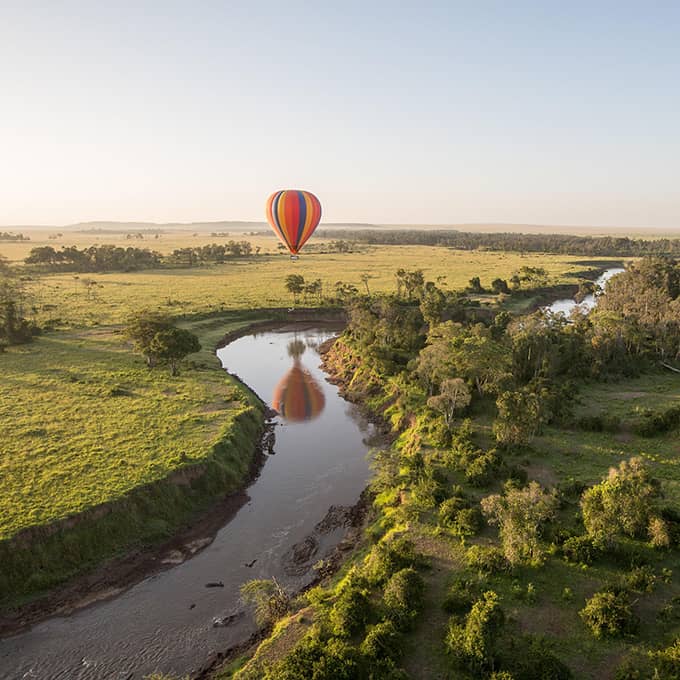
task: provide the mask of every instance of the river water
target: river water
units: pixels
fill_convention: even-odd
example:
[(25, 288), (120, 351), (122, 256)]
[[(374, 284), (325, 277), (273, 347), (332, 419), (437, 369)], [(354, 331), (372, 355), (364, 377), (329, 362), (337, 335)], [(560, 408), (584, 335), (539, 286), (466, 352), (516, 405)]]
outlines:
[[(584, 297), (584, 299), (579, 303), (575, 300), (570, 298), (566, 299), (560, 299), (545, 307), (545, 309), (554, 313), (560, 313), (569, 316), (573, 309), (577, 306), (588, 311), (594, 308), (597, 303), (597, 294), (591, 294)], [(607, 282), (614, 276), (625, 271), (623, 268), (613, 268), (605, 271), (596, 281), (596, 290), (603, 290)]]
[[(222, 651), (248, 637), (256, 628), (239, 601), (238, 588), (247, 579), (275, 577), (284, 585), (295, 589), (310, 581), (314, 570), (306, 569), (342, 538), (341, 528), (323, 533), (314, 529), (331, 505), (354, 505), (369, 478), (367, 455), (374, 432), (353, 407), (339, 396), (337, 388), (327, 383), (319, 364), (318, 346), (332, 333), (313, 331), (269, 332), (244, 337), (217, 351), (222, 363), (286, 416), (276, 418), (274, 455), (268, 456), (257, 480), (247, 489), (249, 500), (220, 531), (209, 546), (189, 560), (142, 581), (114, 599), (98, 603), (66, 617), (54, 617), (21, 634), (0, 640), (0, 679), (79, 680), (99, 679), (136, 680), (156, 670), (180, 675), (195, 672), (214, 651)], [(306, 564), (297, 569), (289, 559), (292, 547), (304, 541)], [(215, 628), (213, 620), (236, 614), (235, 624)], [(222, 582), (224, 587), (205, 587), (208, 582)]]

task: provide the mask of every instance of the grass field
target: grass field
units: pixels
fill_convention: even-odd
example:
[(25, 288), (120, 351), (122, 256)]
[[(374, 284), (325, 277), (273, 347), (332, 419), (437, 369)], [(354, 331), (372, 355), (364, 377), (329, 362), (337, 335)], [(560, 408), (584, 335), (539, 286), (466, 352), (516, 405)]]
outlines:
[[(287, 274), (300, 273), (309, 281), (322, 279), (325, 295), (333, 295), (333, 285), (338, 281), (349, 283), (364, 291), (361, 274), (368, 273), (370, 291), (394, 291), (396, 269), (423, 269), (427, 280), (441, 279), (450, 290), (462, 290), (473, 276), (480, 276), (482, 285), (489, 286), (495, 277), (508, 278), (522, 266), (545, 267), (552, 283), (574, 283), (576, 274), (602, 265), (602, 260), (590, 266), (580, 257), (548, 255), (525, 256), (517, 253), (467, 252), (435, 247), (390, 246), (367, 248), (352, 254), (311, 254), (302, 256), (298, 262), (293, 262), (285, 255), (259, 256), (230, 262), (226, 264), (185, 269), (152, 270), (131, 273), (83, 274), (55, 274), (43, 275), (28, 283), (38, 322), (52, 321), (68, 327), (117, 324), (121, 322), (133, 311), (142, 308), (159, 309), (176, 316), (235, 309), (254, 309), (260, 307), (288, 307), (293, 300), (284, 287)], [(97, 284), (88, 295), (82, 280), (93, 280)]]
[(202, 461), (236, 415), (249, 406), (240, 386), (215, 365), (201, 370), (185, 370), (176, 378), (163, 369), (150, 371), (119, 335), (106, 330), (52, 334), (26, 346), (0, 354), (0, 370), (5, 388), (0, 399), (0, 418), (4, 427), (0, 475), (0, 541), (24, 528), (47, 523), (122, 496), (133, 488), (167, 476), (173, 470)]

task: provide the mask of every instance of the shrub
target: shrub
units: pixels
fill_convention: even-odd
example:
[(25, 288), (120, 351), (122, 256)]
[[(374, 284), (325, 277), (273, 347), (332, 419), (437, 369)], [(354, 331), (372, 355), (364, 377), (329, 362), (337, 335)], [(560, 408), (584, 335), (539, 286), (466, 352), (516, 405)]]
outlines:
[(671, 645), (650, 655), (654, 664), (657, 675), (660, 679), (674, 679), (680, 677), (680, 638), (677, 638)]
[(614, 433), (619, 431), (621, 426), (621, 422), (619, 417), (606, 413), (590, 416), (584, 416), (578, 419), (577, 426), (580, 429), (593, 432), (605, 432)]
[(405, 568), (394, 574), (387, 583), (383, 592), (383, 601), (386, 608), (388, 617), (401, 629), (409, 629), (422, 607), (424, 584), (419, 574), (412, 568)]
[(388, 619), (377, 624), (371, 627), (368, 632), (361, 645), (360, 650), (363, 654), (374, 659), (380, 659), (389, 658), (394, 659), (398, 658), (401, 652), (400, 641), (400, 634), (392, 621)]
[(451, 528), (455, 522), (457, 514), (460, 510), (467, 508), (470, 504), (460, 487), (454, 487), (452, 496), (442, 502), (439, 507), (438, 514), (438, 524), (444, 527)]
[(539, 541), (542, 524), (553, 517), (558, 505), (556, 494), (544, 492), (541, 486), (536, 482), (531, 482), (526, 488), (520, 489), (507, 485), (503, 496), (495, 494), (482, 499), (481, 503), (482, 511), (489, 522), (499, 526), (500, 537), (506, 559), (513, 565), (522, 563), (537, 564), (541, 562), (543, 552)]
[(442, 604), (443, 610), (449, 614), (463, 615), (468, 613), (474, 601), (472, 590), (472, 583), (468, 580), (458, 578), (451, 586), (448, 591)]
[(445, 642), (447, 650), (459, 664), (467, 666), (470, 670), (478, 672), (491, 666), (495, 650), (495, 642), (504, 622), (504, 614), (500, 606), (498, 595), (492, 591), (486, 591), (482, 597), (474, 603), (463, 624), (459, 623), (458, 619), (453, 618), (450, 622)]
[(650, 566), (645, 565), (634, 568), (626, 574), (622, 575), (620, 582), (620, 588), (626, 591), (626, 589), (638, 592), (652, 592), (656, 584), (657, 578)]
[(467, 508), (459, 510), (451, 527), (452, 534), (463, 538), (475, 535), (481, 527), (482, 519), (480, 511), (476, 508)]
[(585, 535), (571, 537), (564, 541), (561, 547), (562, 553), (566, 561), (578, 564), (592, 564), (595, 559), (599, 556), (601, 551), (593, 542), (592, 537)]
[(584, 524), (588, 533), (598, 542), (608, 542), (612, 536), (621, 533), (631, 537), (640, 536), (647, 528), (652, 515), (654, 499), (658, 494), (658, 487), (648, 476), (646, 467), (640, 458), (633, 458), (628, 461), (622, 461), (618, 468), (611, 468), (607, 477), (603, 482), (590, 488), (583, 494), (581, 504)]
[(495, 448), (484, 452), (479, 451), (479, 455), (473, 458), (466, 463), (464, 470), (465, 477), (467, 482), (475, 486), (485, 486), (491, 482), (496, 474), (500, 466), (500, 459)]
[(416, 552), (413, 542), (403, 537), (399, 537), (388, 540), (384, 540), (373, 547), (366, 560), (364, 572), (372, 585), (384, 584), (395, 572), (408, 567), (417, 567), (426, 565), (424, 557)]
[(659, 517), (652, 517), (649, 522), (648, 529), (648, 533), (650, 540), (650, 544), (654, 547), (660, 549), (665, 549), (670, 547), (671, 539), (669, 528), (665, 521)]
[(369, 618), (371, 611), (371, 606), (367, 591), (354, 584), (349, 584), (344, 586), (330, 612), (329, 620), (333, 634), (339, 637), (349, 637), (363, 629)]
[(283, 660), (267, 668), (262, 680), (307, 680), (312, 677), (316, 680), (355, 680), (367, 674), (364, 661), (359, 652), (344, 641), (333, 638), (324, 641), (319, 635), (309, 635), (299, 642), (292, 651), (285, 656)]
[(281, 587), (277, 581), (273, 578), (269, 580), (251, 580), (242, 585), (240, 589), (241, 598), (245, 603), (254, 605), (254, 614), (256, 622), (262, 626), (274, 622), (286, 614), (290, 607), (290, 597)]
[(596, 593), (587, 601), (585, 607), (578, 613), (596, 638), (615, 637), (634, 632), (638, 622), (631, 609), (629, 595), (625, 592), (616, 593), (605, 591)]
[(485, 574), (493, 574), (509, 570), (510, 565), (504, 555), (502, 550), (494, 546), (490, 546), (472, 545), (466, 552), (466, 561), (468, 566)]

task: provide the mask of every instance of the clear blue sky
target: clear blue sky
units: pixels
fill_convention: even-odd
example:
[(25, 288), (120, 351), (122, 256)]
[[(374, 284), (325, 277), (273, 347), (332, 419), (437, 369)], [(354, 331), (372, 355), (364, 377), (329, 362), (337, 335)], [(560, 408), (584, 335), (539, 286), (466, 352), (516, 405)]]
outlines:
[(680, 2), (427, 2), (406, 4), (394, 2), (67, 2), (16, 0), (0, 7), (0, 224), (55, 224), (94, 219), (174, 221), (262, 218), (267, 195), (279, 187), (314, 190), (324, 204), (324, 220), (394, 223), (504, 222), (680, 228)]

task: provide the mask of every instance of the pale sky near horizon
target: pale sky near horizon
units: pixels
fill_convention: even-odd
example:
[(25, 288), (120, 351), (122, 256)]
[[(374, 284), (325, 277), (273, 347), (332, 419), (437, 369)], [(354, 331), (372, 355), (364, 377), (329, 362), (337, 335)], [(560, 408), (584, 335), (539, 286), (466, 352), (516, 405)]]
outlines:
[(391, 223), (501, 222), (663, 228), (680, 228), (680, 2), (285, 2), (132, 2), (0, 1), (0, 225), (61, 224), (90, 220), (158, 221), (263, 220), (266, 197), (278, 188), (304, 188), (317, 193), (324, 207), (324, 221)]

